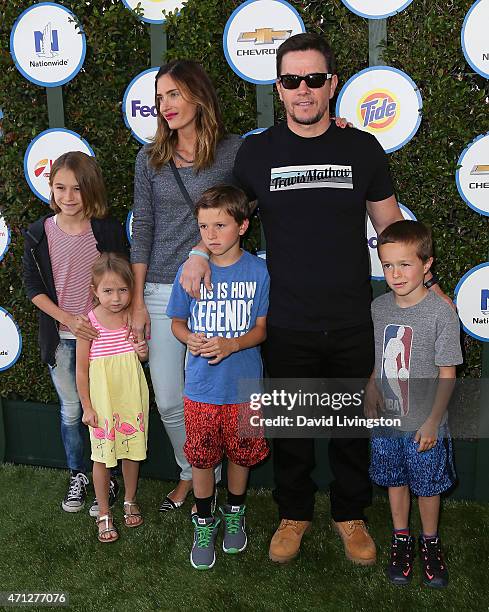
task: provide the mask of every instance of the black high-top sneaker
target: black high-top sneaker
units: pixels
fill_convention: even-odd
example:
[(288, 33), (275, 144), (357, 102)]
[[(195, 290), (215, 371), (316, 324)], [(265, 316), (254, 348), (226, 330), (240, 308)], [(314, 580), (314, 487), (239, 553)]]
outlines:
[(390, 580), (394, 585), (405, 585), (411, 582), (413, 569), (415, 539), (411, 536), (404, 534), (394, 533), (392, 537), (391, 548), (391, 558), (390, 563), (387, 569), (387, 573)]
[(447, 568), (442, 551), (440, 538), (436, 536), (432, 538), (426, 538), (419, 536), (419, 543), (420, 555), (423, 567), (423, 583), (432, 588), (443, 588), (447, 587), (449, 578)]

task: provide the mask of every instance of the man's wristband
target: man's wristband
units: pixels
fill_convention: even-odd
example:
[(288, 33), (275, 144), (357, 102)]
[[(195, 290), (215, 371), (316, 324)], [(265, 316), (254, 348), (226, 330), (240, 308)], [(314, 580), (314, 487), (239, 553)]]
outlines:
[(196, 249), (192, 249), (189, 253), (189, 257), (193, 255), (195, 255), (203, 257), (207, 260), (209, 260), (209, 255), (206, 253), (202, 251)]
[(432, 272), (432, 278), (424, 282), (424, 286), (428, 289), (437, 284), (438, 284), (438, 277), (434, 274)]

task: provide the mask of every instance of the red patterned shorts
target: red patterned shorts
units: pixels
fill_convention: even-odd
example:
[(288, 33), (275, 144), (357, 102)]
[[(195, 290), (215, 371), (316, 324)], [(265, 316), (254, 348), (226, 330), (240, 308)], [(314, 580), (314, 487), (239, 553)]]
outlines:
[(249, 409), (249, 404), (231, 404), (219, 405), (197, 402), (184, 397), (184, 413), (186, 433), (186, 441), (183, 449), (189, 463), (194, 467), (202, 469), (212, 468), (220, 462), (225, 454), (231, 462), (244, 467), (250, 467), (259, 463), (268, 456), (269, 452), (267, 441), (264, 437), (241, 437), (240, 414)]

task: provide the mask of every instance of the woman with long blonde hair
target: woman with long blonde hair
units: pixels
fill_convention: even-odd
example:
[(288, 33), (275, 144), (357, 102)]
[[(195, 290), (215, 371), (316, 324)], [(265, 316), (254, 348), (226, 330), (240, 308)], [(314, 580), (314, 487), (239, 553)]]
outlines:
[(225, 134), (215, 90), (207, 74), (198, 63), (188, 60), (173, 60), (160, 68), (155, 80), (155, 90), (158, 127), (153, 142), (141, 149), (136, 159), (131, 260), (135, 278), (135, 287), (132, 308), (132, 330), (139, 339), (146, 338), (149, 344), (150, 371), (158, 410), (173, 447), (175, 458), (180, 469), (180, 480), (176, 488), (165, 497), (160, 507), (161, 512), (181, 507), (192, 487), (191, 468), (183, 453), (185, 434), (183, 411), (183, 395), (185, 348), (171, 333), (171, 321), (165, 314), (176, 272), (200, 239), (198, 226), (193, 214), (193, 205), (205, 190), (217, 184), (231, 182), (234, 159), (240, 144), (239, 136)]

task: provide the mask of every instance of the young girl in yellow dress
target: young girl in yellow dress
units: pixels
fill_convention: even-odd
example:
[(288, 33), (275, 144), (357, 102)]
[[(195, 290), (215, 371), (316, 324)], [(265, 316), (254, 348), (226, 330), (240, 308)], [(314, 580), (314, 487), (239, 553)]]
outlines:
[(136, 342), (127, 334), (127, 315), (133, 289), (134, 281), (129, 262), (121, 255), (113, 253), (103, 253), (95, 262), (92, 269), (92, 289), (97, 305), (87, 316), (100, 336), (94, 340), (77, 339), (76, 366), (77, 385), (83, 409), (83, 423), (89, 426), (93, 461), (93, 480), (96, 496), (99, 503), (99, 516), (97, 520), (99, 541), (106, 543), (117, 541), (119, 535), (109, 511), (109, 488), (110, 470), (121, 458), (125, 490), (124, 513), (124, 524), (131, 528), (141, 526), (143, 519), (136, 498), (140, 461), (146, 459), (149, 398), (147, 383), (140, 362), (148, 358), (148, 349), (146, 341)]

